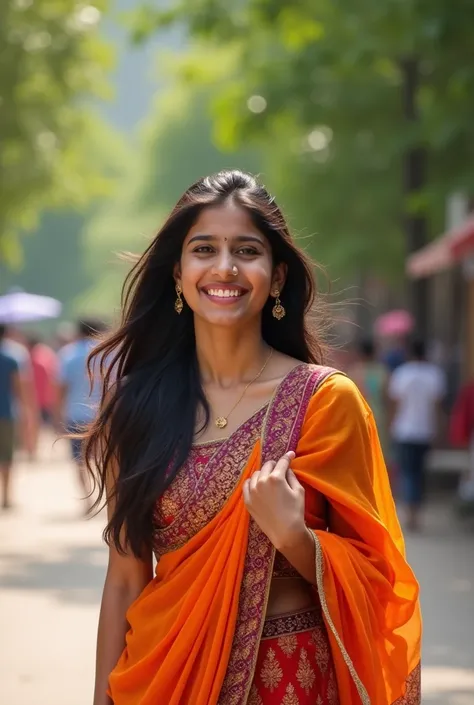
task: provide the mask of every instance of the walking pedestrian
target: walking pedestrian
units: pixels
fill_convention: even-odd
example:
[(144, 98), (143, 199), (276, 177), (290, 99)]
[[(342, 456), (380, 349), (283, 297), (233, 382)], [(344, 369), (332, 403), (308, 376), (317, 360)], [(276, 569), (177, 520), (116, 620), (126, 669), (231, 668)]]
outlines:
[[(8, 326), (3, 326), (2, 349), (17, 361), (23, 400), (22, 412), (20, 421), (15, 424), (15, 444), (25, 451), (30, 462), (34, 459), (35, 451), (35, 442), (39, 421), (39, 411), (35, 389), (33, 371), (29, 352), (25, 342), (25, 335), (18, 329)], [(14, 416), (20, 416), (14, 404)]]
[(52, 348), (42, 341), (38, 335), (30, 334), (27, 339), (33, 376), (34, 388), (38, 410), (38, 422), (35, 426), (35, 431), (33, 445), (33, 457), (36, 458), (40, 434), (42, 427), (51, 427), (53, 420), (55, 395), (57, 386), (58, 360), (56, 353)]
[(0, 323), (0, 471), (1, 493), (1, 505), (3, 509), (8, 509), (12, 506), (11, 497), (11, 479), (15, 440), (15, 427), (16, 421), (20, 426), (27, 423), (28, 411), (27, 407), (28, 397), (21, 374), (20, 364), (16, 356), (11, 351), (10, 347), (5, 344), (6, 327)]
[[(94, 705), (143, 705), (150, 703), (193, 705), (290, 703), (332, 705), (419, 703), (420, 624), (417, 583), (406, 559), (372, 413), (354, 384), (345, 376), (323, 365), (323, 349), (305, 314), (312, 310), (315, 291), (312, 265), (294, 243), (276, 202), (253, 177), (238, 171), (226, 171), (200, 180), (187, 190), (128, 278), (120, 327), (94, 352), (112, 361), (105, 375), (101, 410), (86, 433), (86, 461), (108, 506), (109, 562), (100, 615)], [(157, 559), (156, 576), (152, 575), (153, 553)]]
[(446, 392), (446, 384), (444, 375), (440, 367), (426, 360), (426, 350), (424, 342), (420, 340), (413, 340), (410, 347), (410, 360), (397, 368), (390, 379), (389, 394), (392, 401), (392, 414), (391, 433), (397, 449), (398, 469), (400, 475), (402, 496), (407, 512), (407, 528), (414, 531), (420, 528), (420, 512), (424, 497), (427, 455), (436, 436), (442, 411), (442, 402)]
[(31, 334), (28, 338), (28, 343), (33, 373), (34, 383), (41, 421), (47, 426), (52, 422), (53, 414), (55, 389), (57, 384), (58, 366), (58, 358), (56, 353), (51, 347), (41, 340), (40, 336)]
[(104, 330), (103, 322), (92, 320), (81, 320), (78, 324), (78, 336), (77, 340), (63, 347), (59, 354), (59, 367), (58, 388), (56, 396), (56, 424), (61, 434), (65, 429), (70, 435), (71, 454), (77, 470), (77, 476), (86, 507), (86, 514), (91, 504), (89, 499), (90, 489), (82, 455), (82, 444), (78, 434), (94, 419), (100, 400), (99, 372), (93, 377), (91, 385), (87, 370), (87, 360), (96, 343), (95, 337)]

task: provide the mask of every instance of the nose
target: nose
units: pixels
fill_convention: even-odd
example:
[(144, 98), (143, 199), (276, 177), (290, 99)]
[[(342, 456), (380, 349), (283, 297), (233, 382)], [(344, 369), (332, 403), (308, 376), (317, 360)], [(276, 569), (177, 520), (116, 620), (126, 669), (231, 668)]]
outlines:
[(232, 280), (235, 278), (235, 271), (232, 253), (226, 248), (220, 252), (215, 261), (212, 270), (212, 274), (223, 281)]

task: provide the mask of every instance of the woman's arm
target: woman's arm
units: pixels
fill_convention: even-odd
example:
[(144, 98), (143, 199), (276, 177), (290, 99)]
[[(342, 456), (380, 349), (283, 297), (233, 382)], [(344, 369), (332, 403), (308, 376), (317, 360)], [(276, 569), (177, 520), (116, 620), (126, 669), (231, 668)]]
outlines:
[(276, 462), (270, 461), (264, 464), (261, 470), (254, 473), (250, 479), (245, 482), (243, 489), (244, 501), (250, 514), (273, 544), (308, 582), (316, 584), (315, 563), (315, 543), (311, 532), (306, 528), (304, 515), (305, 507), (305, 490), (289, 467), (296, 455), (291, 450)]
[[(107, 694), (109, 675), (117, 663), (125, 647), (125, 636), (128, 630), (128, 624), (126, 620), (127, 611), (153, 577), (152, 555), (139, 559), (131, 554), (121, 555), (114, 546), (110, 546), (108, 567), (102, 597), (99, 621), (97, 643), (95, 687), (93, 705), (112, 705), (112, 701)], [(107, 508), (109, 521), (113, 512), (114, 504), (109, 491), (109, 498)]]
[(152, 563), (140, 560), (130, 556), (124, 557), (118, 555), (115, 549), (111, 547), (108, 569), (103, 592), (100, 612), (97, 643), (95, 688), (93, 705), (112, 705), (112, 701), (107, 694), (109, 675), (117, 663), (125, 647), (125, 636), (128, 629), (128, 624), (126, 620), (126, 613), (131, 604), (135, 601), (152, 578)]

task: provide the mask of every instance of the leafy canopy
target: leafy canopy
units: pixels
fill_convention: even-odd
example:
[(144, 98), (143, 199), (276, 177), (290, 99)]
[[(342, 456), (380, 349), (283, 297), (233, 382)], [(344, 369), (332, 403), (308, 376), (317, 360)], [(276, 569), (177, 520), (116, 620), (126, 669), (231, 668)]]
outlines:
[(92, 96), (106, 96), (105, 70), (111, 65), (112, 56), (107, 46), (99, 39), (96, 28), (108, 0), (91, 0), (85, 3), (78, 0), (3, 0), (0, 4), (0, 261), (12, 265), (19, 264), (21, 254), (18, 237), (19, 232), (33, 227), (40, 209), (46, 205), (80, 204), (91, 193), (101, 192), (105, 186), (104, 180), (83, 157), (83, 145), (91, 122), (89, 102)]
[[(474, 190), (474, 70), (472, 35), (474, 4), (469, 0), (300, 0), (240, 0), (232, 4), (224, 0), (174, 0), (163, 11), (150, 4), (142, 6), (132, 18), (133, 35), (138, 42), (167, 26), (180, 25), (208, 52), (208, 72), (218, 51), (226, 50), (235, 58), (219, 96), (213, 99), (216, 138), (229, 150), (253, 140), (265, 150), (272, 173), (278, 176), (278, 190), (298, 224), (316, 233), (310, 248), (346, 270), (373, 269), (381, 273), (399, 275), (403, 270), (404, 243), (401, 214), (404, 209), (428, 215), (435, 235), (444, 227), (444, 199), (455, 190)], [(406, 149), (420, 144), (428, 148), (428, 186), (405, 202), (402, 195), (402, 156)], [(406, 63), (415, 61), (420, 74), (420, 86), (417, 92), (418, 121), (405, 120), (403, 102)], [(200, 82), (202, 73), (192, 49), (186, 79)]]

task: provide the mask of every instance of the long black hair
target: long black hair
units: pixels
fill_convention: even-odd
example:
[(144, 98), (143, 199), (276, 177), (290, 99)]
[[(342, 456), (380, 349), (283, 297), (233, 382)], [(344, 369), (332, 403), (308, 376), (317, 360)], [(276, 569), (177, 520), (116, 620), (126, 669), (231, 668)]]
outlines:
[[(152, 545), (152, 514), (157, 501), (186, 460), (193, 442), (197, 411), (201, 406), (209, 420), (209, 408), (202, 386), (196, 357), (193, 313), (186, 303), (180, 316), (174, 310), (175, 293), (174, 268), (181, 256), (183, 241), (202, 209), (221, 204), (230, 199), (248, 211), (255, 225), (270, 242), (274, 264), (284, 262), (287, 266), (287, 278), (281, 298), (287, 315), (279, 321), (272, 316), (273, 299), (269, 298), (262, 313), (262, 337), (268, 345), (303, 362), (321, 363), (323, 358), (322, 344), (310, 327), (307, 315), (315, 301), (315, 285), (312, 263), (293, 242), (281, 211), (266, 189), (251, 175), (230, 169), (202, 179), (190, 187), (179, 200), (164, 225), (127, 276), (122, 293), (122, 313), (119, 328), (95, 348), (89, 360), (89, 371), (100, 361), (103, 383), (101, 411), (85, 433), (85, 461), (98, 489), (95, 507), (100, 506), (107, 491), (114, 501), (113, 515), (104, 531), (104, 539), (122, 552), (126, 549), (138, 556)], [(110, 478), (111, 468), (115, 468), (114, 478)]]

